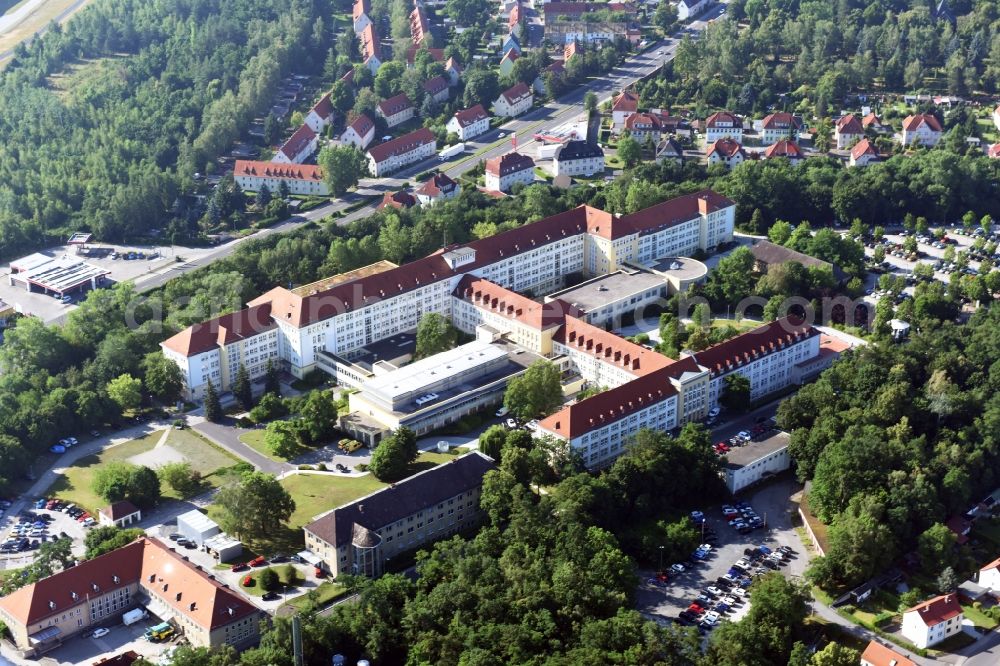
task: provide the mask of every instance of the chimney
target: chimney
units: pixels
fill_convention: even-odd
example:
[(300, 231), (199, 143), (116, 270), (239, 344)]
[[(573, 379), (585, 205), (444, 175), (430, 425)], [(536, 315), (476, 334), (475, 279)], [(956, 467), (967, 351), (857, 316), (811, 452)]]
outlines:
[(705, 215), (709, 214), (709, 205), (707, 197), (708, 196), (702, 195), (698, 197), (698, 209), (700, 214)]

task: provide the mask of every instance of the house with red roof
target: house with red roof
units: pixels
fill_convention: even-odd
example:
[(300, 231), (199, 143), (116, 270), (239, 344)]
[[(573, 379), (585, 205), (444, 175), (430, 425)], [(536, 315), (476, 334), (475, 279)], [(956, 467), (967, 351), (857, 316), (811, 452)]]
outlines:
[(834, 135), (837, 149), (842, 150), (847, 149), (864, 137), (864, 129), (859, 119), (853, 114), (847, 114), (838, 119), (835, 125)]
[(437, 202), (452, 199), (458, 196), (461, 191), (461, 187), (459, 183), (451, 178), (447, 174), (440, 172), (436, 172), (419, 187), (416, 191), (416, 195), (417, 199), (422, 206), (431, 205)]
[(412, 44), (419, 46), (430, 32), (430, 25), (422, 5), (420, 2), (416, 2), (414, 10), (410, 14), (410, 22), (411, 40)]
[(412, 118), (415, 113), (415, 108), (413, 104), (404, 92), (390, 98), (383, 100), (376, 106), (376, 114), (385, 119), (387, 126), (391, 128), (401, 124)]
[(360, 150), (365, 150), (374, 138), (375, 129), (375, 125), (374, 121), (364, 114), (359, 114), (355, 120), (348, 124), (340, 139), (343, 144), (352, 145)]
[(302, 163), (314, 153), (318, 145), (319, 136), (306, 124), (302, 124), (278, 150), (271, 159), (274, 163), (297, 164)]
[(360, 36), (363, 31), (372, 23), (370, 16), (371, 11), (370, 0), (355, 0), (352, 7), (353, 28), (356, 35)]
[(444, 103), (449, 99), (450, 93), (448, 80), (439, 75), (425, 81), (422, 85), (425, 94), (438, 103)]
[(628, 90), (624, 90), (614, 98), (612, 105), (612, 115), (613, 127), (619, 131), (624, 128), (627, 120), (638, 111), (639, 99), (638, 95)]
[(367, 152), (369, 164), (369, 172), (375, 177), (379, 177), (413, 163), (430, 157), (436, 152), (436, 141), (433, 133), (427, 128), (421, 128), (407, 134), (384, 143), (370, 147)]
[(786, 159), (793, 164), (798, 164), (805, 159), (804, 154), (799, 146), (794, 141), (787, 139), (782, 139), (771, 145), (766, 148), (763, 154), (763, 159), (771, 159), (782, 158)]
[(405, 55), (408, 69), (413, 67), (418, 53), (423, 51), (429, 54), (433, 62), (445, 63), (444, 50), (440, 48), (427, 47), (425, 44), (412, 44), (407, 50)]
[(481, 105), (478, 104), (472, 107), (455, 112), (453, 116), (446, 125), (448, 132), (454, 133), (463, 141), (471, 139), (484, 133), (489, 130), (490, 122), (489, 115)]
[(871, 640), (861, 656), (860, 666), (916, 666), (915, 662), (893, 649), (874, 640)]
[(963, 611), (956, 594), (945, 594), (933, 598), (904, 611), (901, 632), (903, 637), (917, 647), (923, 649), (937, 644), (962, 631)]
[(450, 56), (444, 64), (445, 74), (449, 81), (449, 86), (456, 86), (458, 83), (462, 73), (463, 69), (456, 59)]
[(404, 190), (400, 190), (384, 194), (382, 202), (377, 206), (377, 210), (382, 210), (388, 207), (400, 210), (411, 208), (417, 204), (416, 198), (411, 194)]
[(796, 139), (802, 124), (800, 120), (789, 112), (775, 112), (768, 115), (761, 121), (760, 131), (761, 142), (767, 146), (783, 139)]
[(870, 112), (862, 118), (862, 125), (865, 131), (868, 131), (880, 133), (891, 131), (891, 127), (886, 126), (874, 112)]
[(727, 111), (721, 111), (712, 114), (707, 118), (704, 125), (705, 139), (706, 145), (711, 145), (720, 139), (728, 138), (733, 139), (737, 142), (742, 142), (743, 138), (743, 120), (737, 115)]
[(514, 69), (514, 64), (520, 57), (517, 52), (512, 49), (506, 52), (499, 63), (498, 72), (503, 77), (509, 77)]
[(942, 135), (942, 128), (938, 119), (933, 114), (917, 114), (906, 117), (903, 122), (901, 138), (904, 146), (914, 146), (935, 147), (940, 140)]
[(987, 564), (979, 569), (978, 584), (981, 586), (990, 590), (994, 596), (1000, 597), (1000, 557)]
[(991, 159), (1000, 159), (1000, 143), (996, 143), (987, 147), (987, 156)]
[(556, 60), (542, 70), (535, 79), (532, 85), (532, 89), (537, 93), (543, 95), (549, 94), (546, 88), (546, 79), (545, 75), (549, 74), (560, 79), (565, 76), (565, 68), (562, 61)]
[(523, 15), (522, 6), (520, 1), (516, 1), (511, 8), (507, 21), (509, 33), (520, 39), (522, 36), (523, 28), (522, 23)]
[(310, 110), (306, 116), (304, 121), (316, 134), (320, 134), (327, 126), (331, 124), (334, 118), (334, 108), (330, 97), (330, 93), (326, 93), (320, 99)]
[(233, 172), (235, 181), (244, 191), (259, 192), (266, 186), (271, 193), (278, 193), (283, 183), (287, 188), (289, 193), (308, 196), (329, 196), (329, 189), (321, 169), (318, 165), (295, 164), (286, 164), (271, 162), (237, 160)]
[(110, 506), (102, 508), (98, 512), (98, 523), (103, 526), (113, 526), (121, 528), (125, 528), (134, 523), (140, 522), (142, 518), (141, 510), (130, 502), (126, 501), (113, 502)]
[(534, 170), (535, 164), (532, 158), (517, 152), (511, 152), (487, 160), (485, 166), (485, 185), (488, 190), (504, 192), (509, 192), (515, 184), (520, 183), (526, 185), (533, 183), (535, 177)]
[(747, 157), (745, 151), (740, 143), (734, 139), (728, 137), (717, 140), (707, 148), (706, 153), (707, 162), (709, 166), (720, 163), (725, 165), (727, 169), (731, 169), (746, 160)]
[(493, 108), (495, 115), (503, 117), (516, 117), (528, 111), (532, 107), (533, 101), (533, 94), (530, 88), (524, 82), (520, 82), (506, 90), (494, 101)]
[(359, 36), (361, 43), (361, 52), (362, 60), (364, 64), (374, 76), (381, 65), (383, 58), (381, 47), (381, 42), (378, 34), (375, 29), (374, 24), (368, 23), (363, 29)]
[(878, 160), (879, 154), (877, 149), (872, 141), (865, 137), (860, 140), (851, 148), (848, 163), (851, 166), (866, 166), (871, 163)]

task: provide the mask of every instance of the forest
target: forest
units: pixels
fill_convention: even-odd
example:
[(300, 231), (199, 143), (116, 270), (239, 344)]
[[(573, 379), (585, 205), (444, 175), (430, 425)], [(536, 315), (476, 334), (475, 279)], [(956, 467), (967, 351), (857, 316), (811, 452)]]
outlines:
[(64, 26), (54, 26), (44, 37), (18, 47), (7, 68), (0, 75), (0, 256), (7, 258), (54, 240), (63, 241), (70, 231), (89, 230), (106, 242), (139, 237), (164, 228), (173, 217), (170, 211), (179, 194), (191, 191), (195, 174), (215, 171), (215, 160), (266, 106), (291, 68), (313, 68), (312, 53), (323, 53), (329, 37), (321, 17), (331, 12), (322, 0), (178, 0), (170, 2), (96, 1)]

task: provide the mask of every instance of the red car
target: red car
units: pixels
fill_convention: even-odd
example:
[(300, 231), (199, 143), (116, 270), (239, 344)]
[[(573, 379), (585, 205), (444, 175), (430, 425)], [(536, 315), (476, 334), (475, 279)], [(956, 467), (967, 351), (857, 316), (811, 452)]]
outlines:
[(248, 575), (243, 578), (242, 585), (245, 587), (249, 587), (253, 585), (253, 580), (251, 575)]
[(263, 566), (267, 564), (266, 558), (262, 556), (259, 556), (248, 562), (248, 565), (252, 567), (258, 567)]
[(315, 567), (314, 569), (314, 573), (317, 578), (324, 578), (326, 575), (325, 571), (319, 567)]
[(692, 603), (687, 610), (693, 613), (701, 615), (704, 611), (704, 610), (701, 606), (696, 603)]
[(248, 570), (250, 567), (246, 564), (242, 563), (238, 563), (231, 566), (231, 572), (239, 572)]
[(91, 516), (88, 512), (85, 512), (76, 518), (78, 522), (82, 522)]

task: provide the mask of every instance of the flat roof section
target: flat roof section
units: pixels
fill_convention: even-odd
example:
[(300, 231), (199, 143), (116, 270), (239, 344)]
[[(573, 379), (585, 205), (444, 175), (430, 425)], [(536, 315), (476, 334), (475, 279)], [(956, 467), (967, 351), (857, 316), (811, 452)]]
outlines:
[(363, 391), (379, 395), (391, 402), (404, 395), (418, 392), (424, 387), (432, 385), (453, 376), (465, 374), (478, 367), (498, 360), (506, 356), (506, 351), (488, 342), (475, 341), (415, 362), (397, 370), (368, 380), (364, 386)]
[(399, 267), (388, 260), (382, 260), (356, 269), (319, 280), (315, 282), (299, 286), (291, 290), (294, 294), (302, 297), (316, 294), (332, 288), (338, 285), (351, 282), (384, 272)]
[(598, 310), (606, 305), (626, 299), (636, 294), (656, 288), (665, 287), (666, 283), (662, 277), (645, 271), (637, 271), (631, 272), (619, 271), (609, 275), (597, 277), (570, 288), (550, 295), (547, 299), (561, 299), (587, 312)]
[(400, 366), (412, 357), (416, 346), (416, 333), (404, 332), (392, 336), (383, 340), (367, 345), (361, 349), (358, 355), (352, 355), (350, 360), (353, 364), (362, 368), (369, 372), (373, 372), (373, 367), (377, 362), (387, 363), (396, 367)]
[(686, 257), (663, 257), (655, 260), (646, 266), (651, 270), (664, 275), (686, 281), (694, 279), (699, 279), (707, 274), (708, 270), (705, 264), (697, 260)]
[(741, 447), (732, 448), (726, 455), (727, 462), (726, 468), (732, 470), (738, 470), (763, 458), (789, 445), (790, 437), (788, 433), (780, 431), (765, 440), (750, 443)]
[(24, 281), (49, 291), (61, 293), (83, 286), (98, 278), (109, 275), (111, 271), (66, 255), (59, 258), (53, 258), (37, 253), (11, 263), (11, 267), (16, 280)]

